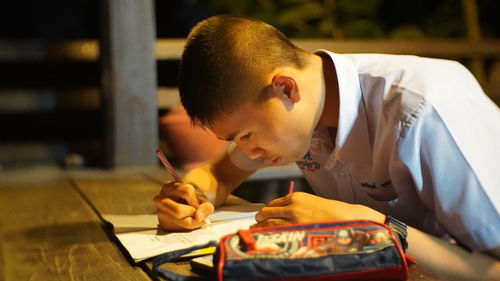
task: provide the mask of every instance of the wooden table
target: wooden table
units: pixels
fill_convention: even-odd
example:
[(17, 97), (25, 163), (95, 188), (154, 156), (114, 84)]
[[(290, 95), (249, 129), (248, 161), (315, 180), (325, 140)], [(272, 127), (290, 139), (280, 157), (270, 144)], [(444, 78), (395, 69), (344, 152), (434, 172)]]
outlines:
[[(145, 262), (134, 265), (115, 242), (114, 237), (101, 218), (101, 214), (136, 214), (151, 213), (155, 211), (152, 199), (168, 176), (161, 167), (141, 167), (110, 170), (63, 170), (51, 165), (47, 166), (0, 171), (0, 281), (27, 280), (33, 281), (40, 280), (139, 280), (159, 280), (152, 274), (149, 263)], [(410, 269), (410, 280), (440, 280), (421, 271), (417, 266)], [(169, 265), (170, 268), (186, 274), (191, 274), (187, 261)]]

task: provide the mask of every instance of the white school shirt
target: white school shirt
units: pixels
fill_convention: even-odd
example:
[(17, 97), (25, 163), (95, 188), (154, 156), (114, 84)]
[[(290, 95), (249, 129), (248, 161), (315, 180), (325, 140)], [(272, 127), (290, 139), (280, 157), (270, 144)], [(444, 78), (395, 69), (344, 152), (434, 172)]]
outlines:
[(314, 133), (309, 152), (297, 163), (315, 193), (323, 197), (369, 206), (384, 213), (389, 214), (421, 230), (436, 235), (448, 234), (469, 248), (481, 251), (500, 246), (500, 109), (487, 98), (469, 71), (457, 62), (411, 56), (366, 54), (340, 55), (325, 51), (317, 51), (331, 57), (336, 69), (339, 83), (340, 103), (339, 122), (334, 145), (330, 137), (331, 129)]
[[(314, 132), (309, 152), (297, 163), (311, 187), (317, 195), (350, 203), (362, 204), (399, 219), (412, 226), (437, 236), (450, 235), (459, 242), (472, 249), (482, 251), (500, 246), (500, 110), (485, 95), (469, 71), (457, 62), (411, 56), (368, 54), (341, 55), (321, 50), (316, 53), (331, 56), (338, 77), (340, 100), (339, 122), (337, 132), (328, 129)], [(246, 169), (257, 169), (259, 165), (246, 160), (241, 150), (235, 149), (229, 156), (236, 165)], [(334, 134), (335, 144), (331, 141), (330, 134)]]

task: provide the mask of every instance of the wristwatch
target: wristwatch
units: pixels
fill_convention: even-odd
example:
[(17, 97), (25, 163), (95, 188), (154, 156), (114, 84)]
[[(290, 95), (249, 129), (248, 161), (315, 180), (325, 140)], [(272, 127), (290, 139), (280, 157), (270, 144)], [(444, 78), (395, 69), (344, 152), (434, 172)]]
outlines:
[(405, 252), (408, 246), (407, 239), (407, 228), (406, 224), (388, 215), (385, 220), (385, 224), (390, 227), (394, 231), (398, 238), (403, 249)]

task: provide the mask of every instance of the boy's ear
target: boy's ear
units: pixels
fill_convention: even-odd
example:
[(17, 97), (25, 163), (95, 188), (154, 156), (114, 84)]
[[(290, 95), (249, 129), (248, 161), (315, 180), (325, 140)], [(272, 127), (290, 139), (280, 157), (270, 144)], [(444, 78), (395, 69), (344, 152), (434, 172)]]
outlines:
[(287, 96), (289, 100), (295, 103), (301, 100), (300, 95), (297, 83), (292, 77), (278, 73), (272, 79), (271, 89), (272, 95), (278, 97), (283, 94)]

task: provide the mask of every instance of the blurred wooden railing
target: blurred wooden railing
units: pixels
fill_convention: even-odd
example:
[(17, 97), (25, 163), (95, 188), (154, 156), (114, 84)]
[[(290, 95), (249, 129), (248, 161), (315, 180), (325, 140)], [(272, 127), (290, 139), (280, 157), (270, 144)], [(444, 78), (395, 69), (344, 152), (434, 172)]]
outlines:
[[(99, 73), (94, 73), (97, 68), (87, 63), (97, 61), (99, 54), (99, 43), (95, 40), (82, 40), (41, 42), (19, 41), (13, 42), (0, 40), (0, 64), (3, 74), (0, 78), (0, 87), (4, 88), (18, 82), (21, 77), (18, 72), (23, 72), (24, 80), (27, 87), (34, 86), (45, 83), (52, 83), (50, 77), (51, 73), (58, 77), (58, 81), (62, 86), (69, 81), (90, 86), (99, 80)], [(414, 40), (342, 40), (320, 39), (294, 39), (294, 43), (307, 50), (312, 51), (320, 48), (329, 50), (339, 53), (379, 53), (406, 54), (449, 59), (465, 61), (480, 58), (487, 61), (488, 69), (482, 69), (487, 77), (477, 77), (483, 87), (490, 97), (498, 102), (500, 98), (500, 39), (485, 39), (478, 42), (465, 39), (436, 39)], [(176, 71), (177, 61), (181, 55), (185, 39), (157, 39), (156, 44), (156, 57), (158, 61), (159, 86), (175, 87), (175, 75), (168, 75)], [(16, 70), (9, 67), (13, 61), (20, 67)], [(30, 68), (34, 68), (33, 80), (26, 76), (30, 76)], [(475, 75), (479, 75), (478, 71), (471, 70)], [(89, 75), (75, 75), (82, 72)], [(39, 62), (44, 62), (44, 66), (40, 66)]]
[[(41, 89), (49, 89), (65, 96), (65, 101), (78, 100), (72, 104), (87, 104), (79, 99), (78, 95), (65, 95), (77, 89), (93, 89), (93, 95), (98, 96), (101, 88), (102, 78), (99, 56), (99, 42), (95, 40), (51, 41), (14, 41), (0, 40), (0, 95), (13, 89), (21, 89), (35, 93)], [(476, 76), (491, 99), (500, 105), (500, 39), (484, 39), (480, 41), (461, 39), (433, 39), (404, 41), (396, 40), (340, 40), (318, 39), (294, 39), (294, 43), (307, 50), (325, 49), (340, 53), (379, 53), (406, 54), (458, 60), (468, 66), (479, 59), (487, 63), (481, 63), (482, 68), (479, 72), (472, 67), (469, 68)], [(0, 133), (0, 140), (4, 141), (64, 139), (69, 140), (99, 139), (103, 137), (103, 109), (97, 96), (95, 105), (78, 110), (62, 110), (51, 111), (41, 110), (34, 101), (31, 109), (20, 113), (0, 110), (0, 118), (3, 127)], [(157, 64), (158, 108), (167, 108), (178, 101), (178, 94), (176, 89), (177, 71), (185, 39), (157, 39), (155, 46)]]
[[(344, 40), (322, 39), (292, 39), (294, 43), (303, 48), (311, 51), (319, 48), (328, 49), (340, 53), (380, 53), (409, 54), (433, 57), (470, 57), (474, 55), (479, 55), (487, 57), (500, 57), (500, 39), (485, 39), (478, 43), (472, 42), (466, 39), (436, 39), (414, 40)], [(14, 41), (0, 40), (0, 61), (19, 60), (54, 60), (58, 59), (71, 60), (96, 60), (99, 55), (98, 41), (90, 40), (44, 41)], [(179, 59), (184, 45), (184, 39), (157, 39), (156, 44), (156, 59)]]

